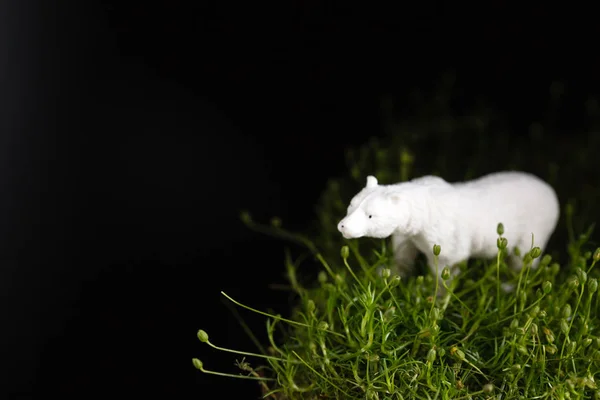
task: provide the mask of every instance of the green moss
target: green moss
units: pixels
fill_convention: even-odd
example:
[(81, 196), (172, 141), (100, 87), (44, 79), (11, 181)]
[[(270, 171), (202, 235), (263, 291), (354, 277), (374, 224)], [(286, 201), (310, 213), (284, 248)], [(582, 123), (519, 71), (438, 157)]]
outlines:
[[(513, 128), (481, 106), (459, 117), (451, 113), (452, 94), (447, 79), (429, 103), (420, 98), (417, 114), (398, 118), (389, 99), (384, 104), (387, 139), (374, 139), (359, 149), (348, 150), (349, 176), (330, 180), (317, 204), (315, 225), (303, 234), (285, 231), (280, 219), (270, 225), (257, 224), (245, 213), (243, 220), (250, 228), (302, 244), (312, 257), (303, 262), (320, 268), (316, 281), (303, 286), (296, 272), (300, 263), (288, 255), (285, 266), (292, 289), (299, 300), (288, 318), (253, 309), (249, 303), (223, 295), (238, 306), (266, 316), (269, 347), (258, 354), (222, 348), (212, 344), (205, 331), (199, 331), (200, 340), (217, 349), (253, 358), (259, 367), (253, 367), (244, 358), (239, 364), (246, 378), (259, 380), (266, 397), (281, 399), (319, 398), (372, 399), (495, 398), (600, 398), (595, 380), (600, 370), (600, 324), (597, 267), (600, 255), (592, 234), (600, 188), (588, 182), (600, 182), (600, 170), (593, 165), (600, 138), (594, 130), (600, 128), (592, 99), (589, 103), (589, 133), (571, 141), (559, 142), (561, 133), (541, 121), (531, 125), (528, 134), (509, 138), (503, 132)], [(344, 240), (336, 229), (336, 222), (344, 215), (348, 199), (362, 187), (367, 174), (375, 174), (381, 183), (402, 181), (414, 176), (441, 172), (449, 180), (465, 179), (503, 168), (515, 168), (534, 172), (554, 185), (564, 206), (561, 221), (545, 255), (537, 248), (519, 250), (526, 267), (519, 271), (510, 270), (504, 261), (511, 244), (503, 237), (503, 227), (498, 225), (498, 254), (495, 260), (470, 260), (461, 265), (461, 271), (452, 281), (443, 280), (446, 290), (441, 297), (436, 296), (438, 283), (421, 263), (417, 275), (403, 280), (391, 273), (392, 255), (387, 240), (364, 239)], [(500, 286), (504, 283), (514, 284), (514, 292), (506, 294)], [(530, 268), (533, 259), (542, 257), (538, 269)], [(435, 255), (444, 254), (443, 246), (431, 248)], [(206, 373), (202, 363), (195, 358), (194, 365)]]

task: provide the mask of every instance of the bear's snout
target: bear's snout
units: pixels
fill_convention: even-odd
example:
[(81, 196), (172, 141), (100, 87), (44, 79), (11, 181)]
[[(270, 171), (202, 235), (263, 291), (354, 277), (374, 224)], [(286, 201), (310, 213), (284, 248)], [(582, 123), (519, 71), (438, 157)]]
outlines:
[(338, 223), (337, 227), (339, 232), (341, 232), (344, 238), (348, 239), (357, 238), (363, 235), (355, 229), (357, 228), (356, 223), (354, 219), (350, 221), (346, 217)]
[(337, 227), (338, 231), (342, 233), (343, 237), (347, 239), (349, 238), (347, 224), (345, 219), (344, 219), (339, 222)]

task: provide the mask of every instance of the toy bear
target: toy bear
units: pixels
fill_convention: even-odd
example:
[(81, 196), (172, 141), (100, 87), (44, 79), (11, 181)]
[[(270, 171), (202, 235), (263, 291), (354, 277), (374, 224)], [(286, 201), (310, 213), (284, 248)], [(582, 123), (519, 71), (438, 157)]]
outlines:
[[(365, 187), (352, 198), (345, 217), (338, 223), (338, 229), (346, 239), (365, 237), (384, 238), (391, 236), (395, 262), (400, 275), (405, 276), (412, 270), (418, 251), (425, 254), (429, 266), (435, 275), (433, 248), (435, 244), (442, 246), (438, 260), (438, 274), (448, 265), (453, 274), (457, 272), (451, 267), (470, 258), (491, 258), (497, 256), (497, 224), (503, 223), (509, 248), (517, 247), (522, 250), (531, 249), (533, 233), (534, 245), (543, 251), (558, 222), (559, 216), (559, 201), (553, 188), (538, 177), (525, 172), (507, 171), (494, 173), (470, 181), (450, 183), (437, 176), (425, 176), (406, 182), (389, 185), (380, 185), (374, 176), (368, 176)], [(516, 269), (521, 268), (522, 259), (509, 252), (507, 262)]]

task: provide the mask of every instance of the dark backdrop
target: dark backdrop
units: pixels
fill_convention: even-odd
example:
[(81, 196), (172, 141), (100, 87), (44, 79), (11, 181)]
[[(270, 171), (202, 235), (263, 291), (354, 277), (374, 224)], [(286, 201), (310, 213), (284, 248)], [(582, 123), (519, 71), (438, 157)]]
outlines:
[[(287, 295), (267, 289), (269, 284), (283, 281), (283, 243), (246, 230), (238, 220), (239, 210), (248, 208), (260, 221), (279, 215), (289, 227), (302, 229), (313, 216), (314, 204), (328, 177), (346, 173), (343, 150), (381, 134), (378, 105), (380, 94), (401, 93), (409, 85), (429, 85), (444, 69), (457, 69), (465, 87), (491, 97), (500, 107), (510, 105), (516, 119), (535, 111), (535, 95), (546, 96), (549, 80), (562, 77), (576, 87), (597, 85), (598, 56), (592, 45), (598, 32), (585, 19), (585, 9), (571, 18), (543, 9), (509, 9), (498, 1), (485, 10), (447, 8), (425, 3), (401, 10), (379, 10), (346, 4), (338, 7), (317, 2), (280, 2), (276, 4), (165, 1), (143, 2), (17, 2), (0, 2), (0, 200), (1, 388), (9, 399), (29, 399), (54, 394), (84, 398), (122, 395), (212, 398), (254, 398), (259, 394), (253, 384), (203, 375), (192, 367), (191, 357), (200, 357), (209, 369), (235, 373), (234, 355), (218, 354), (196, 340), (196, 329), (206, 328), (215, 344), (253, 351), (252, 344), (221, 301), (220, 289), (258, 308), (287, 309)], [(252, 327), (262, 333), (265, 320), (246, 315)]]

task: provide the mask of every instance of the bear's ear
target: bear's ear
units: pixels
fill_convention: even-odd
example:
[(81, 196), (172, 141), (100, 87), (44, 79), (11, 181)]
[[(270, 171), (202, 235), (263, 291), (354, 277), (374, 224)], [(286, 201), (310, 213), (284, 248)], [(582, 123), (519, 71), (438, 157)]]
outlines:
[(369, 175), (367, 178), (366, 188), (372, 188), (377, 186), (379, 184), (375, 176)]

